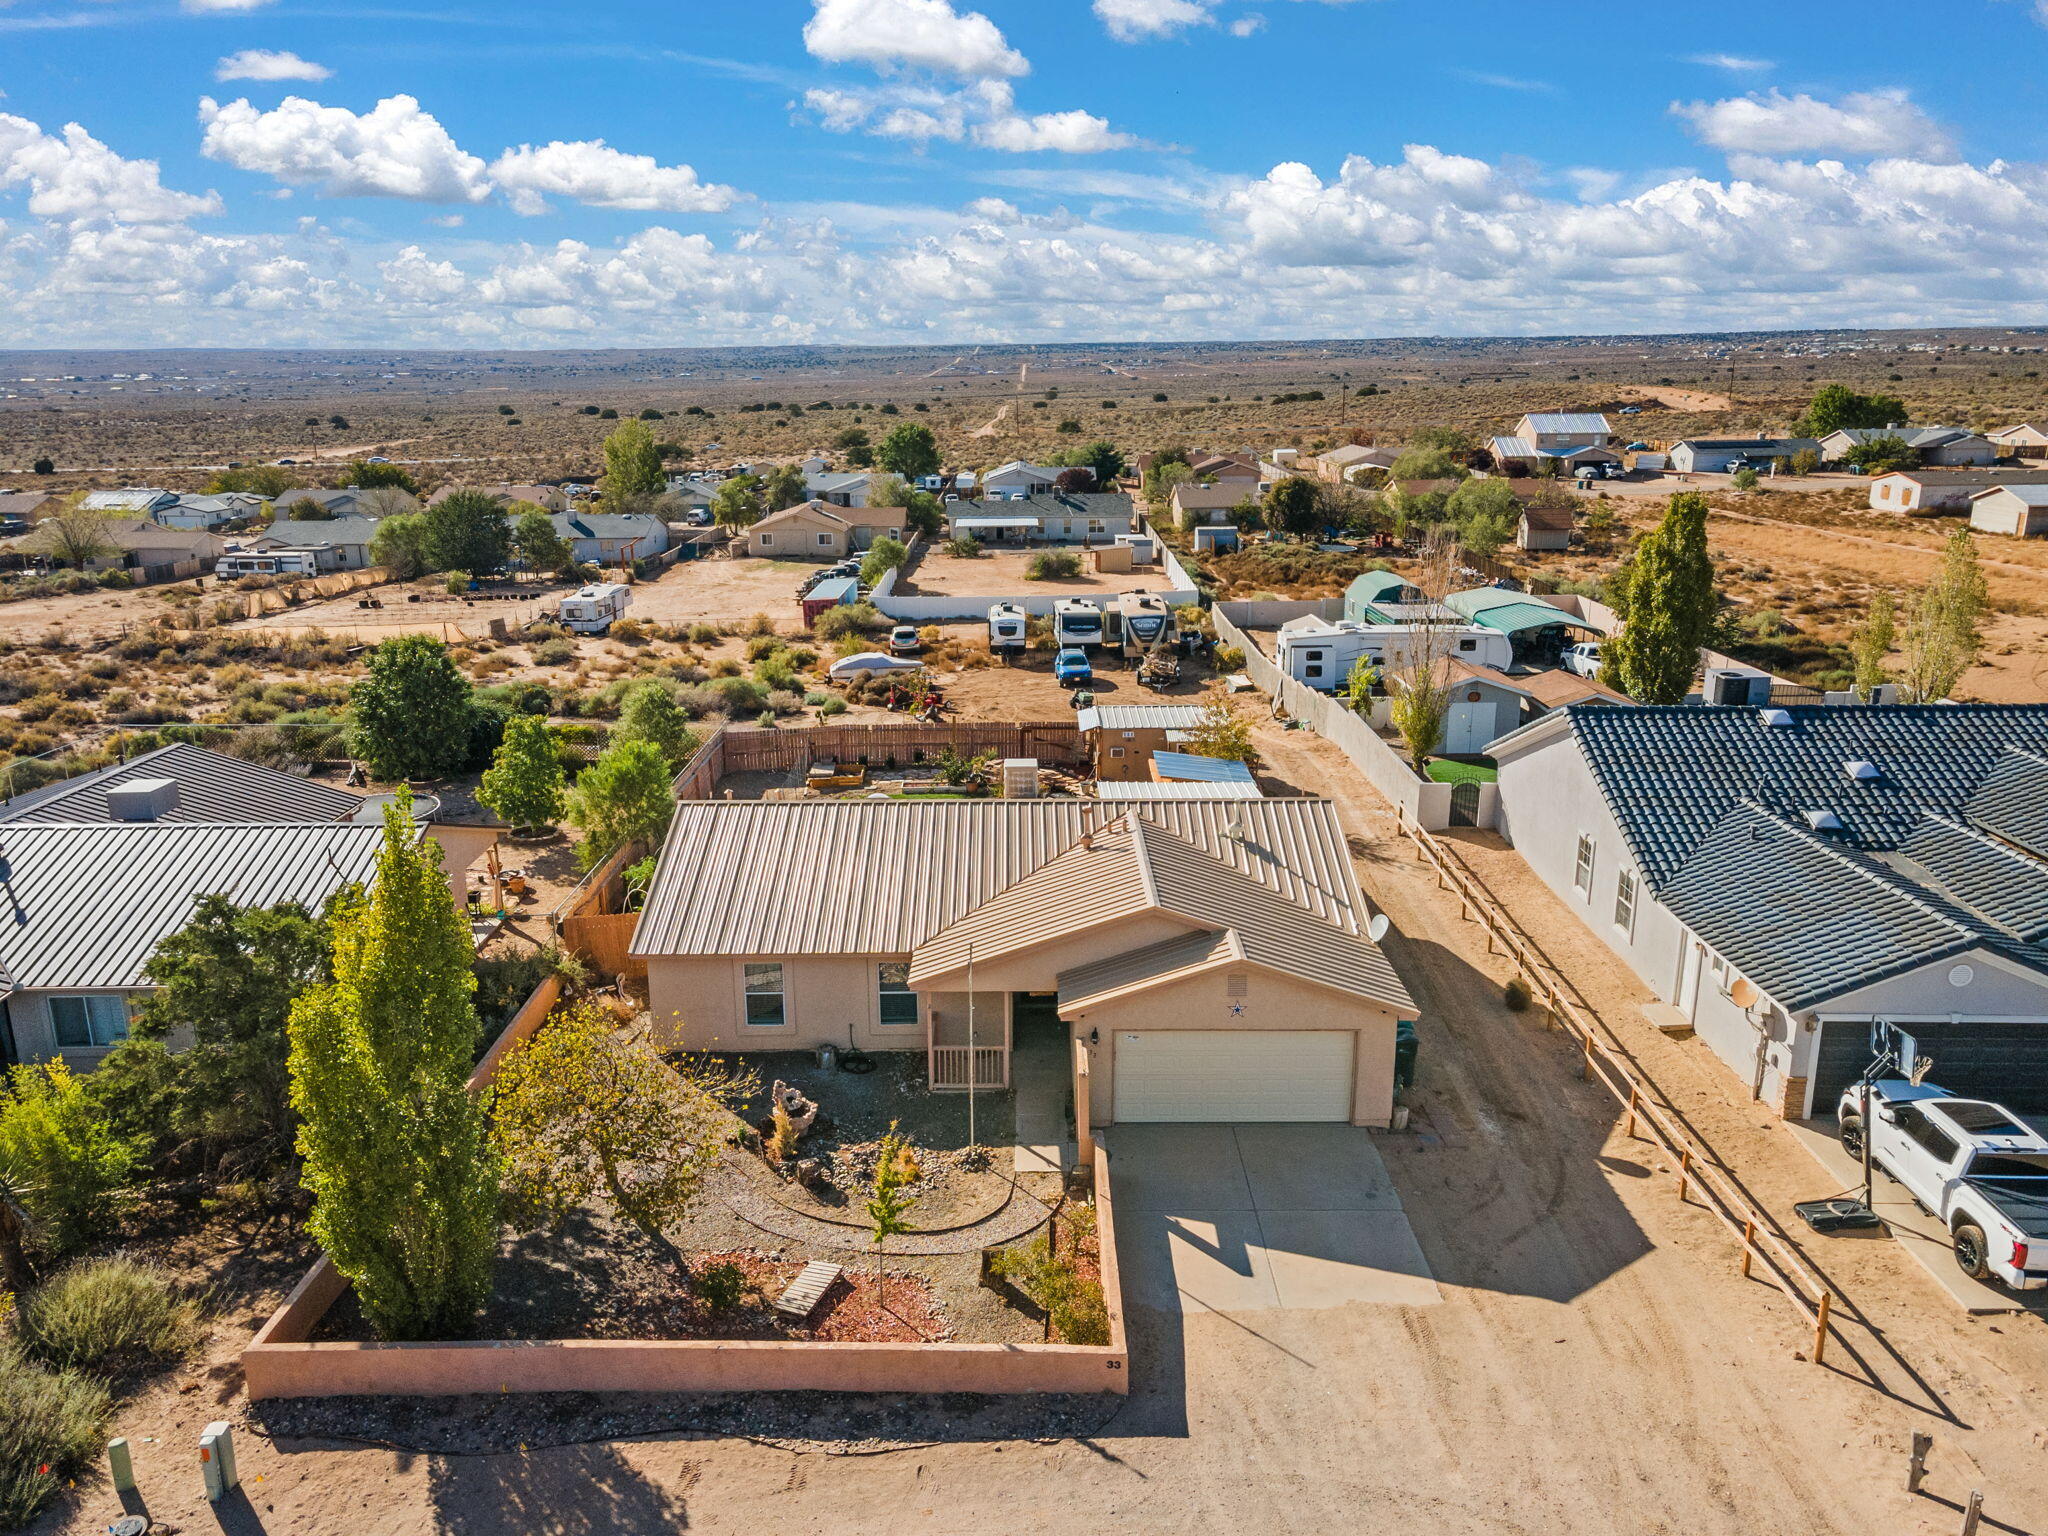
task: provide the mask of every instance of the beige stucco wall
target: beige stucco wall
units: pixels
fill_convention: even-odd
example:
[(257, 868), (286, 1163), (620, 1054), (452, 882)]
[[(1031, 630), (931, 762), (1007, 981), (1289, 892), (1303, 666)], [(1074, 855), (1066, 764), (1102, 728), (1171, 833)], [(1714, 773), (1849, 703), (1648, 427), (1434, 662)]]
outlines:
[[(1035, 949), (991, 960), (977, 959), (974, 969), (974, 986), (977, 994), (1055, 991), (1060, 973), (1105, 960), (1193, 931), (1198, 926), (1159, 912), (1147, 912), (1116, 922), (1100, 923), (1073, 933), (1048, 933), (1044, 943)], [(920, 980), (920, 991), (958, 990), (965, 985), (964, 969)]]
[(760, 957), (756, 961), (780, 961), (784, 966), (785, 1024), (774, 1028), (745, 1025), (744, 970), (748, 957), (658, 958), (648, 960), (650, 1007), (656, 1031), (665, 1045), (710, 1051), (801, 1050), (827, 1043), (866, 1050), (923, 1049), (926, 1043), (923, 1022), (905, 1026), (881, 1026), (876, 967), (880, 962), (905, 956)]
[[(1088, 1044), (1091, 1076), (1091, 1122), (1099, 1126), (1115, 1122), (1115, 1042), (1120, 1031), (1356, 1029), (1352, 1124), (1386, 1126), (1392, 1114), (1396, 1013), (1380, 1005), (1258, 969), (1225, 967), (1067, 1014), (1076, 1038)], [(1227, 995), (1228, 976), (1247, 976), (1247, 996), (1233, 999)]]
[[(848, 553), (848, 529), (840, 523), (812, 515), (800, 514), (765, 527), (758, 525), (747, 533), (747, 549), (752, 555), (783, 559), (838, 560)], [(830, 534), (830, 543), (820, 544), (817, 536), (821, 533)]]

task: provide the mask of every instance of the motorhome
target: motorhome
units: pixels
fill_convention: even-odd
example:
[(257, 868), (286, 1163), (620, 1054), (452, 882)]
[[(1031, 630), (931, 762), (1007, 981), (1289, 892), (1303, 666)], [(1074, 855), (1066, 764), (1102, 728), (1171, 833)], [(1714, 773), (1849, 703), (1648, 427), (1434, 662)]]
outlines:
[(287, 547), (252, 553), (236, 553), (223, 556), (216, 562), (215, 573), (217, 577), (230, 579), (248, 576), (269, 575), (315, 575), (318, 569), (318, 551), (311, 548)]
[(604, 634), (623, 615), (631, 601), (631, 588), (619, 582), (588, 585), (563, 598), (558, 606), (557, 621), (572, 632), (587, 634)]
[(1027, 617), (1023, 609), (1012, 603), (999, 603), (993, 604), (988, 613), (988, 640), (991, 651), (998, 654), (1022, 653), (1025, 649), (1027, 641)]
[(1105, 637), (1103, 612), (1097, 603), (1082, 599), (1057, 599), (1054, 605), (1054, 639), (1058, 646), (1092, 648), (1103, 643)]
[(1378, 669), (1398, 671), (1414, 665), (1433, 643), (1438, 654), (1506, 672), (1512, 662), (1512, 646), (1508, 635), (1477, 625), (1449, 624), (1427, 625), (1414, 624), (1374, 625), (1305, 616), (1282, 625), (1277, 637), (1277, 660), (1283, 673), (1319, 691), (1332, 692), (1343, 685), (1355, 664), (1363, 659)]
[(1117, 619), (1122, 654), (1128, 658), (1142, 658), (1155, 648), (1170, 645), (1175, 637), (1175, 624), (1171, 608), (1155, 593), (1134, 592), (1122, 594), (1116, 599), (1114, 609)]

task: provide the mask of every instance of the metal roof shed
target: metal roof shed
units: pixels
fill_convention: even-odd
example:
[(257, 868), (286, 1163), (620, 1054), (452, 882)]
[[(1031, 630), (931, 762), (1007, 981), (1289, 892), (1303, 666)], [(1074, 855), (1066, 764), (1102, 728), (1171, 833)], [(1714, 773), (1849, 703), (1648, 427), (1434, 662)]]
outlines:
[(1242, 762), (1186, 753), (1155, 751), (1151, 760), (1155, 775), (1159, 780), (1198, 782), (1217, 784), (1255, 782), (1250, 768)]

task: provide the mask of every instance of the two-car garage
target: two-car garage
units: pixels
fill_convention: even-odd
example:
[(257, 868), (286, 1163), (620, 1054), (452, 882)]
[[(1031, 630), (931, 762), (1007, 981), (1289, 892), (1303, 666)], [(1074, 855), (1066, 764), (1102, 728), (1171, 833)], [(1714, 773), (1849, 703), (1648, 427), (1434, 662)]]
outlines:
[(1116, 1031), (1108, 1035), (1114, 1046), (1114, 1120), (1125, 1123), (1196, 1122), (1347, 1122), (1352, 1119), (1357, 1030), (1264, 1031), (1200, 1029)]

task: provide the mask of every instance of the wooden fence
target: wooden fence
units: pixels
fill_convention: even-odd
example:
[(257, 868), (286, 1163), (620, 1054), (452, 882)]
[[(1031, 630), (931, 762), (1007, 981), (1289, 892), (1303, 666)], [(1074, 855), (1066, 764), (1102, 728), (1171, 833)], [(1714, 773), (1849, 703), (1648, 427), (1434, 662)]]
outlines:
[(966, 757), (990, 750), (1002, 758), (1031, 758), (1048, 765), (1077, 766), (1089, 761), (1079, 728), (1071, 721), (1014, 723), (966, 722), (936, 724), (894, 723), (827, 725), (798, 728), (719, 727), (704, 743), (674, 779), (671, 789), (678, 800), (714, 798), (719, 780), (733, 773), (790, 771), (822, 759), (863, 763), (880, 769), (931, 760), (948, 748)]
[(1759, 1262), (1805, 1324), (1812, 1328), (1812, 1362), (1822, 1363), (1828, 1339), (1833, 1298), (1830, 1286), (1717, 1161), (1682, 1125), (1659, 1093), (1642, 1078), (1571, 983), (1501, 907), (1444, 842), (1403, 816), (1400, 826), (1439, 881), (1459, 897), (1463, 916), (1487, 929), (1489, 953), (1497, 941), (1517, 965), (1550, 1023), (1566, 1029), (1581, 1045), (1581, 1078), (1599, 1082), (1626, 1110), (1626, 1134), (1658, 1146), (1676, 1165), (1676, 1190), (1682, 1203), (1696, 1190), (1703, 1204), (1738, 1240), (1740, 1274), (1750, 1278)]

